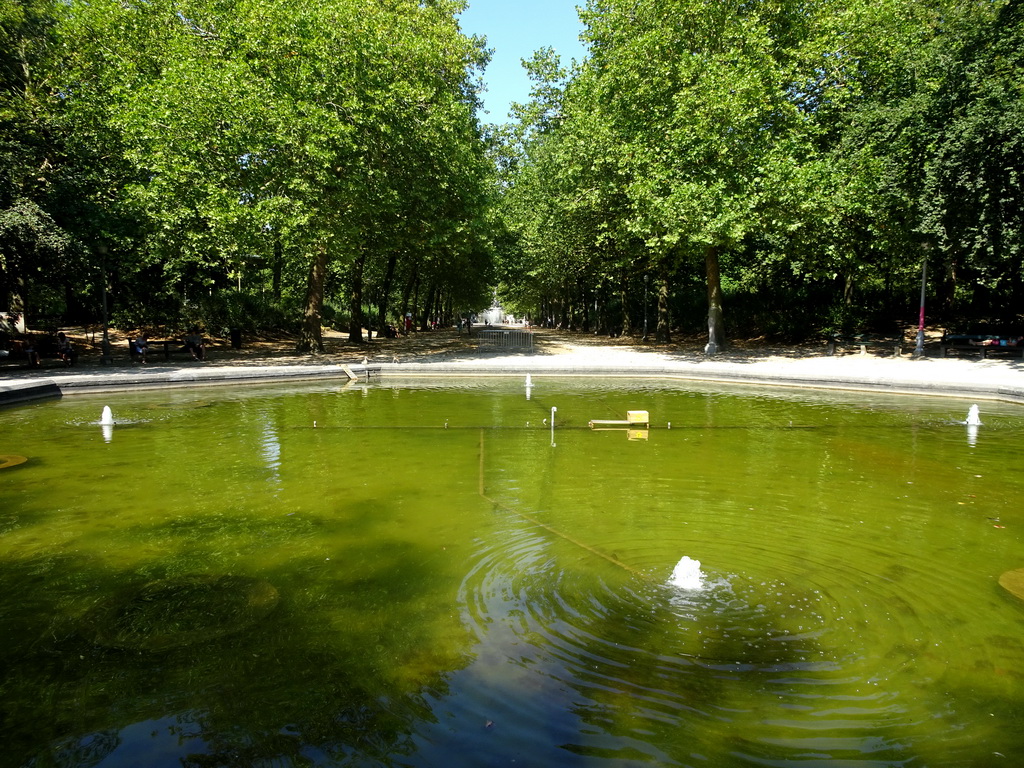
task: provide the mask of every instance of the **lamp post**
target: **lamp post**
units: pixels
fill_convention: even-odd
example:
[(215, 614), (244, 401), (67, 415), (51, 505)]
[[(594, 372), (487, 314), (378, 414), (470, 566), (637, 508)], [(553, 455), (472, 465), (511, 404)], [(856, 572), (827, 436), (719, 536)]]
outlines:
[(930, 245), (926, 242), (923, 246), (924, 254), (922, 260), (922, 270), (919, 321), (919, 325), (916, 340), (916, 345), (913, 353), (915, 357), (924, 357), (924, 335), (925, 313), (926, 286), (927, 268), (927, 258)]
[(109, 338), (108, 309), (108, 292), (106, 262), (106, 255), (109, 247), (104, 243), (100, 243), (96, 248), (101, 257), (102, 303), (102, 316), (103, 324), (101, 346), (101, 362), (104, 366), (113, 364), (112, 353)]

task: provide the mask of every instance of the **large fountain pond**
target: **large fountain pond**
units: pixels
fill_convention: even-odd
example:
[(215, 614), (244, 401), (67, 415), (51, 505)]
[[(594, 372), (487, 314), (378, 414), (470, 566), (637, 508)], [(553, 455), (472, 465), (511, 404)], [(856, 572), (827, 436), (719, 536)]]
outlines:
[[(0, 765), (7, 766), (631, 766), (1010, 766), (1024, 761), (1024, 602), (999, 585), (1001, 574), (1024, 567), (1024, 410), (1009, 404), (981, 403), (981, 427), (963, 425), (971, 401), (613, 380), (540, 379), (528, 394), (521, 381), (494, 379), (427, 384), (415, 382), (200, 389), (79, 396), (0, 411)], [(650, 412), (649, 432), (591, 431), (591, 419), (622, 419), (635, 408)], [(677, 587), (671, 575), (683, 556), (701, 561), (697, 583)], [(111, 407), (115, 426), (100, 427), (102, 406)]]

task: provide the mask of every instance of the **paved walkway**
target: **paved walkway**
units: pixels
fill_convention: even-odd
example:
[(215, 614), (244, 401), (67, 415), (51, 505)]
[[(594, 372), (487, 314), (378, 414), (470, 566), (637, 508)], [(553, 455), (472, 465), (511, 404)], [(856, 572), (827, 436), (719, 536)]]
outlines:
[(817, 350), (736, 350), (708, 359), (696, 352), (653, 348), (583, 338), (575, 343), (572, 337), (547, 337), (548, 343), (527, 352), (485, 351), (463, 343), (455, 347), (412, 351), (402, 359), (377, 347), (369, 348), (375, 357), (361, 359), (355, 354), (312, 357), (287, 356), (215, 360), (207, 363), (161, 361), (142, 366), (101, 366), (96, 361), (72, 368), (14, 369), (0, 370), (0, 403), (115, 389), (260, 382), (280, 380), (476, 376), (579, 376), (677, 379), (884, 392), (911, 393), (1024, 403), (1024, 360), (1018, 357), (997, 359), (884, 357), (871, 354), (852, 354), (830, 357)]

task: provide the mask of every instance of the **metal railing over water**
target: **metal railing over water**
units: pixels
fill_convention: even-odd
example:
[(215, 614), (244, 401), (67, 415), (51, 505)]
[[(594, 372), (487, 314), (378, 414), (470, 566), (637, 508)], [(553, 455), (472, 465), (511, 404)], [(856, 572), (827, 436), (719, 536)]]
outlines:
[(480, 330), (476, 332), (478, 347), (512, 348), (523, 349), (533, 349), (533, 335), (532, 331), (522, 330), (491, 329), (493, 330)]

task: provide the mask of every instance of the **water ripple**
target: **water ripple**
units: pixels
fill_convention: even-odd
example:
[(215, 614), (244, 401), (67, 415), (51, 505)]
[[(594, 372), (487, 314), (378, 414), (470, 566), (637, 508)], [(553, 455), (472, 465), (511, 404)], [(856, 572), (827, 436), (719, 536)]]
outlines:
[[(531, 526), (514, 525), (482, 546), (460, 589), (464, 618), (490, 653), (500, 657), (503, 649), (565, 689), (573, 691), (576, 713), (592, 725), (645, 742), (668, 727), (679, 729), (712, 753), (742, 732), (743, 738), (726, 751), (742, 756), (738, 764), (796, 765), (812, 754), (869, 766), (872, 754), (889, 766), (900, 759), (905, 745), (884, 735), (892, 728), (904, 733), (930, 717), (926, 707), (916, 707), (903, 686), (890, 688), (886, 681), (906, 674), (908, 665), (928, 649), (928, 623), (941, 606), (929, 599), (912, 603), (906, 597), (905, 579), (913, 579), (924, 566), (905, 556), (893, 573), (881, 575), (813, 556), (791, 560), (787, 554), (761, 547), (752, 533), (744, 543), (748, 558), (743, 572), (707, 573), (705, 589), (681, 592), (653, 575), (658, 569), (615, 568)], [(938, 591), (957, 588), (952, 573)], [(880, 644), (890, 650), (881, 658), (869, 651)], [(859, 634), (874, 634), (870, 644), (856, 642)], [(796, 538), (794, 551), (807, 543)], [(778, 572), (772, 579), (756, 574)]]

